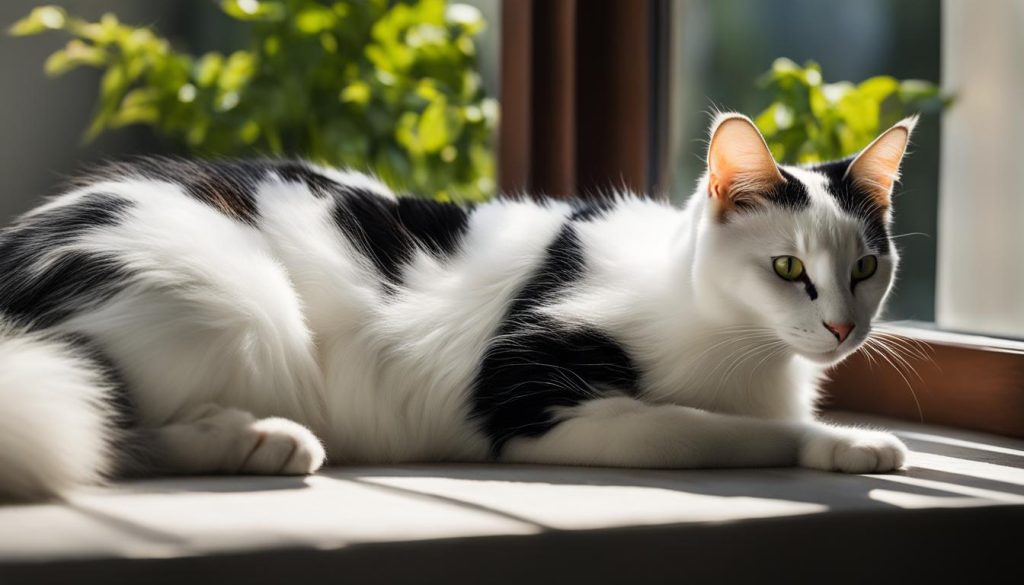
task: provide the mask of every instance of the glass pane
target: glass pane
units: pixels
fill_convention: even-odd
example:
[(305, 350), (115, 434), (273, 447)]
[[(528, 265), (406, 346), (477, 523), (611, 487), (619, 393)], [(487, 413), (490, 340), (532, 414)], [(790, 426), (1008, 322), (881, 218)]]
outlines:
[(948, 0), (944, 3), (943, 74), (945, 83), (956, 94), (956, 102), (945, 117), (941, 185), (941, 198), (937, 322), (942, 328), (1024, 339), (1024, 229), (1024, 197), (1020, 196), (1024, 176), (1024, 112), (1020, 96), (1024, 95), (1024, 0), (992, 0), (982, 3)]
[[(940, 3), (933, 0), (861, 0), (854, 2), (839, 0), (686, 0), (680, 3), (676, 26), (678, 58), (676, 111), (678, 152), (674, 169), (672, 196), (679, 201), (691, 194), (702, 171), (709, 112), (715, 109), (739, 111), (754, 117), (770, 103), (770, 95), (758, 89), (757, 79), (771, 68), (774, 59), (785, 56), (799, 64), (812, 60), (820, 64), (826, 83), (847, 80), (857, 82), (878, 75), (890, 75), (900, 79), (920, 79), (938, 82), (940, 73)], [(924, 116), (914, 136), (912, 150), (904, 166), (902, 188), (898, 188), (895, 203), (895, 230), (902, 253), (901, 273), (886, 316), (891, 319), (934, 320), (936, 227), (939, 148), (939, 116)]]

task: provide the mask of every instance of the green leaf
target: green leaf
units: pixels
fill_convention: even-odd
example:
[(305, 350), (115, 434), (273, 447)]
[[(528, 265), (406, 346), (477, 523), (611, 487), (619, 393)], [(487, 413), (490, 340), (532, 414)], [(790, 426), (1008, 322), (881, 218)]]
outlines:
[(115, 43), (121, 35), (122, 31), (122, 27), (116, 18), (106, 18), (97, 23), (92, 23), (70, 20), (70, 29), (72, 33), (99, 46), (106, 46)]
[(42, 6), (33, 9), (27, 16), (15, 22), (9, 27), (8, 32), (13, 36), (29, 36), (39, 34), (51, 30), (63, 29), (67, 21), (67, 14), (63, 8), (56, 6)]
[(895, 78), (888, 76), (877, 76), (868, 79), (858, 84), (856, 90), (864, 96), (876, 101), (881, 102), (900, 87), (899, 83)]
[(339, 46), (337, 39), (334, 34), (327, 32), (323, 32), (319, 37), (321, 47), (328, 53), (331, 54), (337, 53)]
[(263, 40), (263, 49), (265, 54), (269, 56), (277, 55), (281, 50), (282, 43), (280, 37), (276, 35), (272, 35)]
[(938, 86), (932, 83), (926, 81), (910, 79), (902, 81), (899, 85), (899, 94), (902, 101), (906, 102), (910, 102), (929, 99), (937, 97), (940, 93)]
[(409, 29), (405, 35), (404, 41), (407, 46), (416, 49), (421, 49), (429, 45), (440, 46), (445, 44), (447, 40), (447, 32), (445, 28), (439, 26), (428, 24), (419, 24)]
[(101, 79), (101, 101), (106, 103), (113, 102), (119, 102), (130, 81), (125, 68), (123, 64), (115, 64), (108, 69)]
[(776, 77), (784, 77), (799, 73), (802, 69), (794, 62), (787, 58), (778, 58), (772, 63), (771, 73)]
[(114, 128), (140, 123), (156, 123), (160, 117), (160, 112), (158, 105), (161, 95), (155, 88), (140, 88), (131, 91), (125, 95), (118, 110), (111, 117), (109, 121), (110, 126)]
[(294, 20), (295, 28), (300, 32), (307, 35), (316, 35), (320, 33), (331, 29), (335, 27), (337, 20), (335, 12), (325, 6), (311, 5), (299, 11)]
[(339, 96), (341, 101), (348, 103), (353, 103), (361, 106), (366, 104), (369, 100), (371, 96), (371, 91), (368, 85), (362, 81), (355, 81), (344, 88)]
[(47, 75), (52, 77), (61, 75), (73, 69), (83, 65), (97, 67), (106, 64), (109, 55), (105, 50), (88, 45), (77, 39), (71, 39), (65, 48), (50, 55), (44, 65), (44, 70)]
[(196, 64), (194, 70), (194, 77), (199, 87), (209, 87), (215, 84), (217, 81), (224, 63), (224, 56), (218, 53), (206, 53)]
[(438, 151), (448, 143), (449, 137), (446, 116), (446, 105), (444, 101), (440, 100), (433, 103), (426, 108), (420, 117), (417, 129), (420, 146), (425, 153), (433, 153)]
[(399, 144), (404, 147), (407, 151), (414, 155), (422, 154), (422, 150), (419, 139), (417, 135), (417, 126), (419, 118), (415, 112), (405, 111), (399, 118), (395, 132), (395, 137)]
[(755, 124), (763, 135), (770, 136), (775, 135), (779, 129), (776, 120), (776, 110), (782, 105), (778, 103), (773, 103), (758, 115), (754, 120)]
[(283, 20), (287, 15), (287, 10), (282, 2), (263, 0), (221, 0), (221, 7), (224, 12), (235, 19), (246, 21), (258, 21), (275, 22)]
[(482, 32), (486, 29), (486, 23), (480, 10), (474, 6), (462, 3), (450, 3), (445, 10), (445, 19), (448, 24), (461, 27), (468, 35), (476, 35)]
[(253, 54), (247, 51), (236, 51), (230, 55), (224, 63), (217, 79), (217, 85), (222, 92), (229, 92), (238, 90), (250, 80), (255, 71), (256, 64), (256, 60)]

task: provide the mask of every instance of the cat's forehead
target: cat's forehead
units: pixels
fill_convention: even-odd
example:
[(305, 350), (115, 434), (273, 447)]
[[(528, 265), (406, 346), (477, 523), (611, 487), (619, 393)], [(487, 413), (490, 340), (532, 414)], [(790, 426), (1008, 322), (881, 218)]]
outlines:
[(856, 191), (855, 187), (844, 176), (849, 161), (844, 160), (811, 167), (782, 166), (782, 171), (788, 182), (796, 184), (788, 186), (788, 191), (798, 191), (803, 195), (799, 204), (790, 206), (793, 212), (795, 234), (808, 249), (826, 247), (834, 249), (867, 248), (876, 253), (889, 253), (888, 233), (883, 212), (872, 205), (872, 200)]
[(862, 218), (847, 211), (836, 196), (832, 177), (813, 169), (781, 166), (780, 170), (787, 181), (765, 197), (771, 203), (754, 213), (742, 214), (736, 218), (736, 227), (748, 235), (742, 239), (758, 249), (771, 249), (773, 254), (794, 254), (805, 258), (858, 256), (876, 248), (869, 243), (866, 226)]
[(832, 179), (826, 175), (814, 169), (790, 166), (782, 166), (782, 171), (788, 182), (799, 182), (799, 190), (805, 195), (802, 207), (816, 207), (837, 212), (839, 211), (836, 199), (833, 195)]
[(800, 208), (784, 207), (775, 207), (749, 218), (748, 228), (753, 238), (750, 242), (758, 247), (765, 246), (770, 247), (774, 253), (796, 254), (801, 256), (821, 254), (826, 256), (837, 255), (864, 254), (868, 246), (861, 223), (827, 203), (812, 204)]

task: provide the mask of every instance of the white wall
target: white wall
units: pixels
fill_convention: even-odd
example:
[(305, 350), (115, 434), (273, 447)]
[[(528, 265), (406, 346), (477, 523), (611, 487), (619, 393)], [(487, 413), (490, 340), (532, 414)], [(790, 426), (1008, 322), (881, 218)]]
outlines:
[(937, 304), (937, 322), (941, 328), (1024, 338), (1024, 0), (943, 0), (943, 82), (946, 89), (955, 94), (955, 102), (944, 117), (942, 153)]

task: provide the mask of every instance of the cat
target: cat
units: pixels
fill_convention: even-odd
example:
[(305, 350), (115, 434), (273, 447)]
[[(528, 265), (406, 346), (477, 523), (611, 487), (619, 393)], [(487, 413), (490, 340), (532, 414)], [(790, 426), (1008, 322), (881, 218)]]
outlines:
[(683, 208), (629, 193), (594, 201), (503, 197), (472, 206), (397, 196), (372, 177), (288, 160), (206, 162), (154, 157), (110, 166), (20, 218), (0, 235), (0, 500), (40, 500), (122, 474), (311, 474), (324, 465), (446, 461), (491, 461), (575, 465), (674, 468), (793, 466), (854, 473), (888, 472), (904, 466), (907, 451), (897, 438), (882, 431), (826, 425), (815, 417), (822, 373), (863, 344), (892, 284), (899, 257), (890, 237), (891, 196), (916, 118), (904, 119), (852, 158), (810, 166), (777, 165), (755, 124), (740, 114), (720, 114), (711, 127), (706, 173)]

